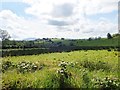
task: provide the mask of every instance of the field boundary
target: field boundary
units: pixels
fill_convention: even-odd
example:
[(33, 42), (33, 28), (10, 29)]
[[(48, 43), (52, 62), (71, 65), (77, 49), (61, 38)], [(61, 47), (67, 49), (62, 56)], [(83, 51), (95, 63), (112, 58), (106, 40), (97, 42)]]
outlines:
[(12, 49), (2, 49), (2, 57), (11, 56), (17, 56), (30, 55), (34, 55), (47, 53), (62, 52), (67, 52), (79, 50), (107, 50), (111, 51), (111, 49), (117, 50), (120, 48), (117, 46), (86, 46), (88, 47), (84, 46), (77, 46), (79, 47), (75, 46), (65, 46), (67, 47), (63, 46), (65, 47), (59, 47), (45, 48), (41, 48), (35, 49), (37, 48), (33, 49), (35, 48), (29, 49), (17, 49), (19, 50), (15, 49), (16, 50)]

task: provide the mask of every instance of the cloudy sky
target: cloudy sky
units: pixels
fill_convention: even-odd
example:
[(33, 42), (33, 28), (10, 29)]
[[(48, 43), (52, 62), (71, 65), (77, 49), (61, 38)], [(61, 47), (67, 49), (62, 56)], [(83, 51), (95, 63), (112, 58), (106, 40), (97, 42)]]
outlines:
[(53, 37), (60, 38), (62, 37), (67, 38), (72, 38), (76, 39), (94, 37), (105, 37), (108, 32), (112, 34), (118, 32), (118, 1), (120, 0), (0, 0), (1, 7), (0, 8), (0, 29), (7, 30), (9, 34), (10, 34), (12, 38), (18, 40), (28, 38), (44, 38), (42, 37), (51, 38), (55, 38)]

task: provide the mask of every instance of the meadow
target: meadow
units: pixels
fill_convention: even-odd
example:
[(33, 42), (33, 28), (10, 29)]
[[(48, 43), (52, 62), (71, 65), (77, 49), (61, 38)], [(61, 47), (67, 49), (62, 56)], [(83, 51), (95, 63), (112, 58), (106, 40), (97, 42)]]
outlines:
[(119, 46), (118, 45), (119, 38), (115, 38), (109, 39), (105, 38), (97, 39), (93, 38), (95, 39), (90, 38), (92, 39), (61, 39), (55, 38), (57, 39), (46, 38), (48, 39), (41, 39), (30, 41), (21, 41), (7, 40), (3, 41), (2, 48), (2, 50), (0, 48), (0, 52), (1, 50), (2, 52), (2, 57), (11, 56), (15, 56), (30, 55), (34, 55), (46, 53), (55, 52), (71, 51), (76, 50), (102, 50), (106, 49), (104, 50), (114, 49), (118, 50)]
[(4, 90), (20, 88), (46, 88), (60, 88), (58, 89), (65, 88), (87, 88), (91, 89), (96, 88), (100, 89), (119, 90), (120, 88), (120, 81), (118, 68), (119, 64), (118, 59), (119, 53), (118, 51), (110, 50), (112, 51), (106, 50), (77, 50), (79, 51), (63, 52), (59, 53), (61, 52), (42, 54), (36, 55), (16, 56), (11, 56), (3, 57), (2, 60), (2, 89)]

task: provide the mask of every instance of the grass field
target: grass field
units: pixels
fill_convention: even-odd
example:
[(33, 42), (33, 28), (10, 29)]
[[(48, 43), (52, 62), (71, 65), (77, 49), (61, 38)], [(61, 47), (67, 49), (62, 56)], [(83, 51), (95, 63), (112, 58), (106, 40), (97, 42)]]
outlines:
[(63, 39), (62, 43), (69, 46), (70, 43), (73, 43), (73, 45), (78, 46), (118, 46), (118, 38), (114, 38), (110, 39), (103, 38), (99, 40), (89, 40), (91, 41), (87, 40), (79, 40), (79, 39), (74, 41), (64, 40)]
[(36, 55), (26, 56), (20, 56), (6, 57), (2, 58), (2, 73), (3, 71), (2, 78), (2, 88), (8, 90), (6, 89), (12, 88), (10, 89), (21, 88), (69, 88), (114, 88), (114, 90), (118, 89), (120, 85), (120, 83), (118, 75), (118, 51), (97, 50), (88, 50), (86, 51), (82, 50), (80, 51), (65, 52), (59, 53), (53, 53)]

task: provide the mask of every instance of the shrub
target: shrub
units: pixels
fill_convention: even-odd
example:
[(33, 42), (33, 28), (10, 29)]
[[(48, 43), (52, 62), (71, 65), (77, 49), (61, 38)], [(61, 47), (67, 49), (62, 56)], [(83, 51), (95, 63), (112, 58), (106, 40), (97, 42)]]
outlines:
[(83, 61), (81, 64), (81, 66), (85, 67), (83, 68), (88, 68), (90, 71), (95, 70), (100, 70), (100, 69), (109, 71), (111, 69), (110, 65), (107, 64), (107, 63), (99, 61), (98, 62), (94, 62), (86, 60), (87, 61)]
[(98, 78), (93, 79), (93, 84), (94, 82), (93, 87), (95, 88), (99, 88), (103, 90), (119, 90), (120, 88), (120, 79), (116, 78), (106, 77), (102, 79)]
[(107, 36), (108, 39), (111, 39), (112, 37), (110, 33), (108, 33)]
[(29, 72), (33, 72), (38, 69), (38, 66), (36, 64), (29, 62), (20, 62), (17, 66), (17, 70), (22, 73)]
[(60, 88), (63, 88), (72, 87), (72, 85), (66, 81), (71, 77), (71, 73), (69, 72), (68, 72), (67, 68), (68, 62), (65, 62), (63, 61), (58, 65), (60, 68), (57, 72), (60, 78)]
[(65, 76), (65, 78), (68, 78), (68, 72), (66, 68), (68, 64), (69, 63), (63, 61), (57, 66), (62, 67), (56, 72), (63, 76)]
[(11, 61), (3, 61), (2, 64), (2, 72), (6, 72), (4, 71), (7, 70), (14, 65), (12, 63)]

